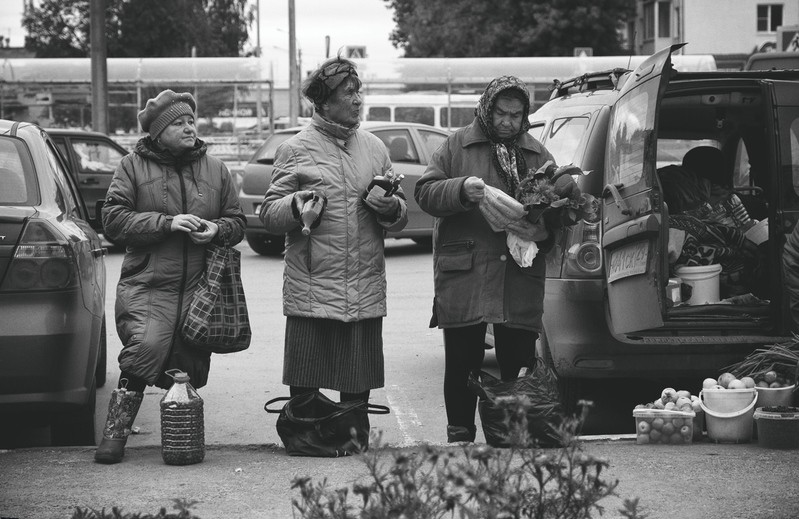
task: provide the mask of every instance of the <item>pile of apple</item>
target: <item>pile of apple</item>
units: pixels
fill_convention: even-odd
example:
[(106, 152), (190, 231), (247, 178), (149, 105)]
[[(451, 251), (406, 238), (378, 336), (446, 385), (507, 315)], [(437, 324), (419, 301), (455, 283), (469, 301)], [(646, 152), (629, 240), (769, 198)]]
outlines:
[(670, 415), (659, 411), (686, 412), (702, 413), (699, 397), (686, 390), (678, 391), (672, 388), (665, 388), (659, 398), (650, 403), (637, 405), (634, 409), (646, 409), (656, 411), (650, 416), (636, 417), (636, 440), (637, 444), (660, 443), (666, 443), (677, 444), (690, 442), (693, 435), (693, 418)]
[(787, 380), (781, 377), (774, 371), (769, 371), (765, 373), (757, 376), (757, 380), (750, 376), (744, 376), (739, 379), (731, 373), (725, 372), (716, 379), (712, 378), (706, 378), (703, 382), (703, 389), (751, 389), (756, 387), (761, 388), (776, 388), (787, 387), (791, 385)]

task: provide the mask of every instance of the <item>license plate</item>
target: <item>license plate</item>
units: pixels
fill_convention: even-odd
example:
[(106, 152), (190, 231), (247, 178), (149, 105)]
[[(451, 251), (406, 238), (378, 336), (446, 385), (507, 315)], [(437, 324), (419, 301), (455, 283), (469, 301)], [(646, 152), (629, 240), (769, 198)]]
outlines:
[(642, 241), (623, 246), (611, 252), (609, 265), (608, 280), (609, 283), (624, 278), (645, 273), (647, 268), (649, 241)]

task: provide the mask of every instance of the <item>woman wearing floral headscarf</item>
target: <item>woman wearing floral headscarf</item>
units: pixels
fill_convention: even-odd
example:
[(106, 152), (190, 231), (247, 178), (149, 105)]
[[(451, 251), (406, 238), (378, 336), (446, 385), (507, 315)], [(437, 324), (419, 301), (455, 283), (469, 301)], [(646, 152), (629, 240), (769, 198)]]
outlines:
[[(474, 441), (476, 396), (467, 388), (468, 373), (482, 366), (487, 323), (493, 323), (497, 359), (503, 381), (516, 378), (521, 367), (533, 365), (535, 343), (541, 328), (545, 274), (545, 257), (538, 253), (530, 267), (522, 268), (512, 259), (506, 243), (506, 231), (494, 232), (478, 208), (486, 185), (495, 187), (512, 196), (523, 179), (554, 157), (528, 133), (529, 94), (523, 82), (514, 76), (503, 76), (491, 81), (481, 96), (473, 123), (453, 133), (435, 154), (425, 173), (416, 184), (415, 197), (421, 208), (435, 217), (434, 270), (435, 295), (431, 325), (443, 329), (445, 349), (444, 395), (448, 421), (447, 434), (449, 442)], [(535, 241), (542, 253), (551, 248), (553, 239), (542, 220), (534, 224), (523, 218), (506, 229), (526, 240)]]
[[(386, 287), (384, 249), (384, 230), (399, 231), (407, 224), (407, 206), (401, 189), (389, 197), (372, 190), (367, 197), (363, 196), (375, 176), (384, 176), (392, 168), (388, 150), (376, 136), (358, 128), (361, 105), (360, 82), (354, 63), (346, 59), (334, 58), (323, 63), (304, 83), (302, 92), (314, 105), (314, 115), (309, 126), (282, 144), (276, 151), (273, 176), (259, 215), (269, 233), (286, 235), (283, 312), (287, 317), (284, 351), (283, 383), (289, 386), (292, 396), (323, 388), (340, 391), (342, 401), (368, 401), (370, 390), (384, 386), (382, 320), (386, 313)], [(324, 211), (316, 220), (309, 234), (302, 233), (301, 207), (316, 195), (327, 201)]]

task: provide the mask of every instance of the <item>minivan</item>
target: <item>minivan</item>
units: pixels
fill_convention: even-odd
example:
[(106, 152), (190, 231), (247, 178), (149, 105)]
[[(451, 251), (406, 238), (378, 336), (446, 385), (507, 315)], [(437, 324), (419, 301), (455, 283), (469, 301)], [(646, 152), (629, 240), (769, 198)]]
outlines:
[(480, 94), (467, 94), (463, 93), (451, 94), (444, 92), (423, 92), (419, 93), (385, 94), (366, 94), (363, 99), (363, 107), (362, 111), (365, 121), (402, 122), (425, 124), (450, 130), (455, 130), (469, 124), (474, 120), (476, 107), (480, 98)]
[[(573, 163), (583, 170), (576, 180), (581, 190), (599, 198), (598, 218), (563, 229), (555, 248), (547, 255), (547, 281), (539, 353), (557, 373), (564, 404), (572, 403), (584, 382), (591, 379), (675, 379), (698, 380), (713, 377), (760, 346), (792, 339), (781, 270), (782, 246), (799, 218), (799, 71), (739, 71), (683, 72), (672, 66), (671, 55), (684, 44), (676, 44), (649, 57), (633, 71), (617, 69), (587, 74), (554, 84), (550, 100), (530, 116), (531, 131), (554, 156), (558, 165)], [(678, 207), (666, 202), (664, 171), (680, 166), (687, 151), (696, 147), (713, 148), (719, 157), (718, 166), (755, 219), (768, 221), (768, 239), (760, 248), (759, 276), (743, 280), (750, 292), (700, 305), (688, 305), (673, 291), (674, 267), (669, 255), (682, 252), (670, 236)], [(692, 288), (679, 279), (679, 294)]]

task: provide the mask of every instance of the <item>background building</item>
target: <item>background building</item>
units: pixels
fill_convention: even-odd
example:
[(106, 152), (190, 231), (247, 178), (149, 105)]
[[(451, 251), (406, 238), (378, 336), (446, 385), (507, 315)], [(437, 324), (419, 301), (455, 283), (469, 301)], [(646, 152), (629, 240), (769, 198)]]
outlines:
[(687, 54), (713, 54), (719, 68), (740, 69), (751, 53), (769, 50), (785, 50), (777, 47), (778, 33), (783, 26), (799, 26), (799, 0), (636, 0), (636, 17), (628, 25), (628, 41), (632, 41), (634, 54), (647, 55), (674, 43), (685, 42), (689, 44), (681, 51)]

